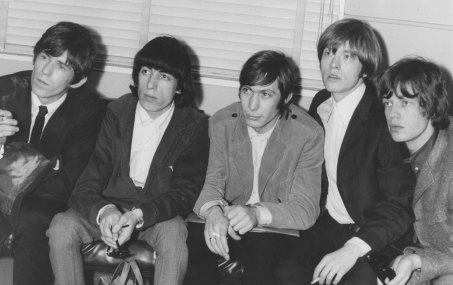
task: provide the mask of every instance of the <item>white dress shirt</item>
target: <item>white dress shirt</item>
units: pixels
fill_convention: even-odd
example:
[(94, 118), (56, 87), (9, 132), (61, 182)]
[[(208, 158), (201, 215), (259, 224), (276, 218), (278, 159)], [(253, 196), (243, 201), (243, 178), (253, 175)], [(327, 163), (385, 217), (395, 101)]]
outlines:
[(55, 102), (48, 104), (42, 104), (37, 95), (32, 92), (31, 93), (31, 119), (32, 119), (30, 127), (29, 137), (28, 141), (30, 141), (31, 133), (33, 129), (37, 115), (39, 111), (39, 106), (43, 105), (47, 107), (47, 109), (48, 113), (45, 115), (45, 119), (43, 127), (43, 133), (45, 128), (45, 127), (49, 120), (55, 112), (63, 103), (66, 99), (67, 97), (67, 93), (65, 94)]
[(164, 133), (168, 126), (174, 111), (174, 104), (172, 103), (171, 107), (158, 117), (156, 119), (152, 119), (148, 114), (146, 110), (142, 107), (140, 103), (137, 103), (131, 148), (130, 161), (130, 176), (136, 187), (144, 187), (153, 158)]
[[(317, 110), (325, 127), (325, 142), (324, 147), (325, 165), (328, 181), (328, 191), (326, 207), (332, 217), (340, 224), (350, 224), (355, 223), (348, 212), (341, 197), (337, 184), (337, 169), (340, 150), (348, 125), (355, 110), (363, 96), (366, 88), (363, 83), (351, 93), (338, 102), (332, 97), (327, 100), (320, 105)], [(354, 237), (346, 243), (355, 243), (361, 248), (363, 255), (367, 253), (371, 249), (369, 245), (360, 238)]]

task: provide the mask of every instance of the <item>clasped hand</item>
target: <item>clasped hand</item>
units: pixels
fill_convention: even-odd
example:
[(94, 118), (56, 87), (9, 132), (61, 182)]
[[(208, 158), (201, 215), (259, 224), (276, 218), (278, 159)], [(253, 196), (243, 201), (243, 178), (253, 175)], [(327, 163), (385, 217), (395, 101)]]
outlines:
[(133, 231), (138, 221), (138, 219), (130, 212), (121, 213), (116, 207), (106, 208), (100, 219), (99, 225), (101, 233), (101, 239), (109, 246), (116, 249), (130, 239)]
[(229, 249), (227, 240), (228, 236), (236, 240), (240, 240), (242, 235), (254, 228), (258, 223), (257, 215), (254, 209), (246, 206), (234, 205), (225, 208), (225, 213), (219, 206), (215, 206), (208, 210), (206, 217), (206, 223), (204, 233), (205, 240), (208, 247), (212, 252), (217, 254), (229, 261)]

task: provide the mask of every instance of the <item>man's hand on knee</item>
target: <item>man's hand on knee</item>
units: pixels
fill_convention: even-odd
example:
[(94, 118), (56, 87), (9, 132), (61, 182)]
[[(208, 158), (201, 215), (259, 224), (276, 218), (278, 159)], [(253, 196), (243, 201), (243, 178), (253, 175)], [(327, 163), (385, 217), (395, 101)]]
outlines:
[(117, 223), (121, 216), (122, 215), (120, 211), (115, 207), (110, 207), (105, 209), (105, 210), (99, 218), (99, 226), (101, 233), (101, 239), (109, 246), (116, 249), (117, 247), (116, 240), (117, 242), (118, 237), (118, 233), (114, 234), (113, 234), (112, 230), (113, 226)]
[(136, 216), (131, 212), (126, 212), (120, 217), (117, 223), (113, 225), (112, 229), (112, 233), (115, 238), (116, 235), (118, 243), (120, 245), (121, 245), (125, 243), (130, 239), (133, 232), (139, 222), (139, 218)]
[(320, 278), (319, 279), (319, 284), (338, 284), (346, 273), (353, 267), (357, 260), (361, 255), (361, 250), (357, 245), (353, 244), (345, 244), (343, 247), (329, 254), (325, 255), (315, 269), (313, 276), (313, 280)]

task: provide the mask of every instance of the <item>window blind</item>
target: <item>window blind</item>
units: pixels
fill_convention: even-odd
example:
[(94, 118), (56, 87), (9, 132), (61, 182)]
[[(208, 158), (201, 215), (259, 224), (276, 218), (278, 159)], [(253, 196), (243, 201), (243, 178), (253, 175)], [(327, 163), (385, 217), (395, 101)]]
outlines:
[(34, 44), (48, 27), (59, 21), (74, 21), (91, 29), (100, 47), (100, 59), (108, 64), (130, 67), (135, 53), (149, 40), (159, 35), (170, 34), (184, 41), (190, 49), (194, 62), (194, 68), (201, 76), (232, 80), (237, 80), (241, 66), (250, 55), (260, 50), (269, 49), (279, 50), (293, 58), (300, 67), (303, 88), (315, 89), (321, 86), (316, 49), (316, 41), (323, 28), (338, 18), (340, 14), (340, 0), (212, 0), (1, 0), (0, 13), (0, 52), (7, 53), (30, 55)]

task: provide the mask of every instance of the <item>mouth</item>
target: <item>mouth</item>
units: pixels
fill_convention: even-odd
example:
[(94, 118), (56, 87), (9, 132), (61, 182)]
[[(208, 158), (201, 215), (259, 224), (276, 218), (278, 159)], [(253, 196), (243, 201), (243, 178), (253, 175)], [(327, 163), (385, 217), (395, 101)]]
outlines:
[(46, 86), (49, 84), (47, 83), (43, 80), (39, 78), (35, 78), (35, 80), (38, 84)]
[(335, 74), (329, 74), (327, 77), (328, 80), (340, 80), (341, 78), (341, 77)]
[(389, 125), (389, 128), (390, 132), (396, 132), (400, 131), (405, 127), (398, 125)]
[(247, 113), (246, 118), (249, 120), (256, 121), (260, 119), (260, 116), (256, 116), (248, 115)]

